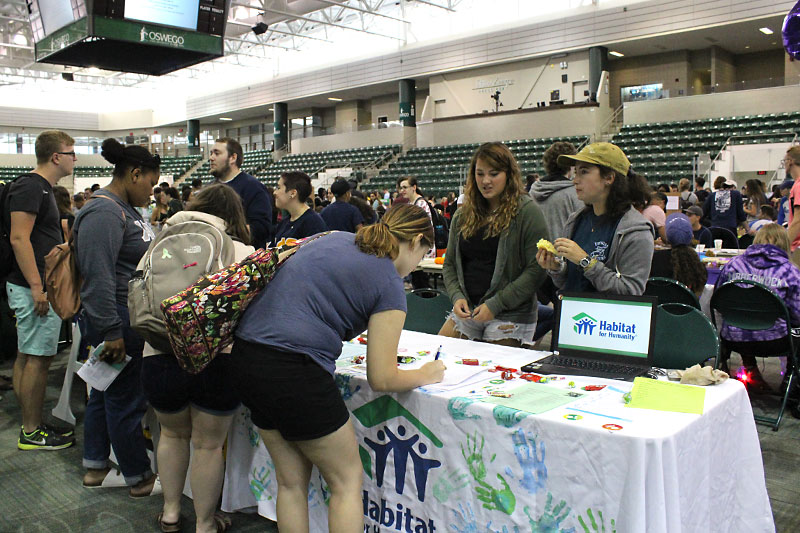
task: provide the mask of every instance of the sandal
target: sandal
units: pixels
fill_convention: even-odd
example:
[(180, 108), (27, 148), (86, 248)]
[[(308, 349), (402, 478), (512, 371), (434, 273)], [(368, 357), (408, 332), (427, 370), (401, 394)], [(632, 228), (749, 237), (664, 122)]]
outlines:
[(159, 525), (162, 532), (167, 533), (176, 533), (181, 531), (181, 517), (179, 516), (178, 520), (174, 522), (170, 523), (163, 521), (163, 512), (158, 514), (157, 519)]
[(231, 519), (224, 515), (220, 513), (215, 513), (213, 517), (217, 529), (217, 533), (223, 533), (229, 529), (232, 523)]

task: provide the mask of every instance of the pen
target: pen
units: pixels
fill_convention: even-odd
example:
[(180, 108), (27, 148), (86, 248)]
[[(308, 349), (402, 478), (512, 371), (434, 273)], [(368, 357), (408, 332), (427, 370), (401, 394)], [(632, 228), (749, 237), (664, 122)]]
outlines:
[(438, 360), (439, 358), (442, 346), (440, 345), (437, 351), (435, 356), (435, 360)]

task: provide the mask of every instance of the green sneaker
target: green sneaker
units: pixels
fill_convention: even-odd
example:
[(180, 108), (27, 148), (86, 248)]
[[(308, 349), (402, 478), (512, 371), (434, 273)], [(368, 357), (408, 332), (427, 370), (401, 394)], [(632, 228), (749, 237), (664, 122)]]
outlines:
[(20, 430), (20, 434), (18, 442), (18, 449), (23, 450), (55, 450), (67, 448), (74, 444), (74, 438), (57, 434), (40, 426), (33, 432), (29, 434), (25, 433), (23, 429)]
[(42, 422), (40, 427), (44, 428), (46, 430), (51, 433), (68, 437), (74, 435), (74, 429), (70, 426), (62, 426), (50, 423)]

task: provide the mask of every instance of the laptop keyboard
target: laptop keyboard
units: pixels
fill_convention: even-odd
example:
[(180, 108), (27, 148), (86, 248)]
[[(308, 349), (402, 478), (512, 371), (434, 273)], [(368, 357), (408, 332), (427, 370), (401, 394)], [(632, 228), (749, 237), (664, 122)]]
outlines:
[(637, 375), (643, 372), (643, 367), (635, 367), (602, 361), (579, 359), (560, 356), (552, 359), (549, 363), (558, 366), (611, 374), (626, 375)]

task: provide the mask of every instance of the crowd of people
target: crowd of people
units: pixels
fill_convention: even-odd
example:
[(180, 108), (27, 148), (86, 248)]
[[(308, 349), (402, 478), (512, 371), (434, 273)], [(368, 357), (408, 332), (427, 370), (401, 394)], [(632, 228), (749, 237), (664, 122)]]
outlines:
[[(294, 171), (283, 173), (273, 191), (242, 170), (243, 151), (236, 139), (219, 139), (210, 151), (211, 186), (195, 179), (181, 190), (160, 180), (160, 158), (141, 147), (106, 139), (101, 153), (114, 167), (111, 183), (72, 195), (56, 182), (72, 173), (77, 158), (72, 137), (52, 130), (36, 138), (37, 167), (10, 183), (2, 210), (15, 260), (5, 280), (7, 299), (17, 318), (18, 353), (11, 381), (22, 412), (18, 446), (22, 450), (67, 448), (76, 442), (72, 429), (44, 423), (42, 412), (47, 373), (56, 351), (62, 322), (50, 306), (43, 282), (44, 258), (55, 245), (72, 241), (82, 279), (80, 320), (87, 344), (101, 347), (101, 359), (126, 365), (107, 390), (91, 389), (85, 414), (83, 444), (84, 487), (100, 487), (108, 474), (111, 446), (132, 497), (149, 497), (155, 484), (140, 423), (149, 404), (162, 427), (157, 452), (164, 504), (157, 521), (162, 531), (180, 531), (180, 500), (192, 455), (190, 479), (198, 531), (225, 531), (231, 522), (216, 511), (223, 479), (223, 447), (234, 413), (244, 403), (275, 464), (279, 489), (277, 507), (279, 529), (308, 530), (307, 491), (312, 466), (317, 466), (330, 488), (329, 524), (333, 531), (362, 530), (361, 465), (350, 417), (332, 377), (342, 344), (368, 328), (367, 377), (371, 388), (381, 391), (404, 391), (442, 380), (445, 366), (438, 360), (415, 370), (399, 370), (395, 358), (406, 313), (405, 287), (422, 258), (436, 256), (435, 209), (450, 222), (442, 273), (452, 309), (438, 334), (518, 347), (531, 347), (553, 327), (553, 304), (559, 291), (642, 295), (650, 276), (675, 278), (699, 296), (706, 286), (707, 273), (698, 256), (697, 245), (712, 247), (717, 235), (730, 233), (737, 243), (753, 238), (747, 250), (723, 268), (717, 285), (733, 279), (763, 279), (783, 299), (800, 325), (800, 211), (800, 146), (789, 149), (784, 160), (788, 179), (767, 197), (759, 180), (748, 180), (742, 194), (733, 180), (721, 177), (706, 191), (702, 178), (653, 189), (635, 172), (623, 151), (612, 143), (591, 143), (579, 151), (570, 143), (556, 142), (544, 152), (545, 176), (525, 182), (513, 153), (500, 142), (483, 143), (472, 156), (462, 197), (425, 198), (422, 185), (413, 175), (399, 178), (396, 191), (361, 192), (357, 184), (341, 179), (314, 194), (309, 175)], [(314, 237), (304, 242), (247, 309), (236, 331), (233, 348), (195, 376), (182, 371), (173, 354), (146, 343), (131, 325), (127, 285), (160, 230), (189, 221), (208, 223), (234, 240), (233, 262), (241, 260), (256, 249)], [(759, 334), (724, 326), (721, 335), (730, 342), (785, 342), (777, 330)], [(666, 216), (668, 195), (677, 195), (678, 212)], [(538, 246), (541, 240), (552, 240), (554, 252)]]

